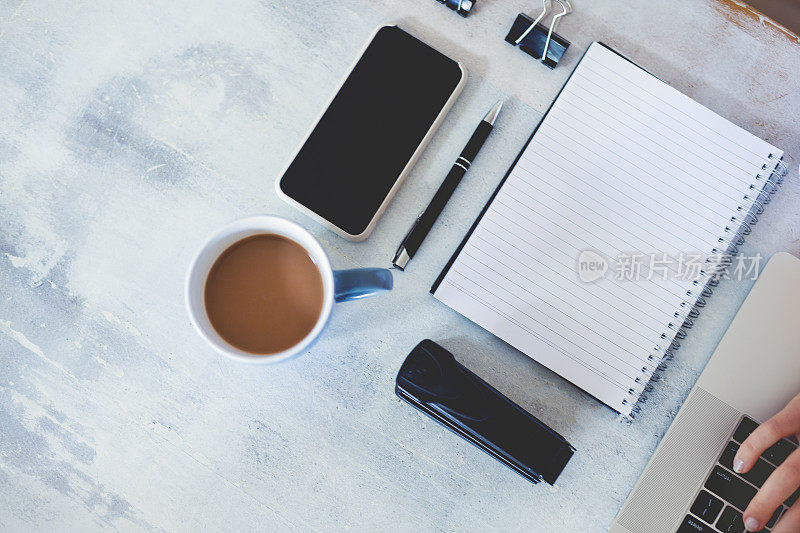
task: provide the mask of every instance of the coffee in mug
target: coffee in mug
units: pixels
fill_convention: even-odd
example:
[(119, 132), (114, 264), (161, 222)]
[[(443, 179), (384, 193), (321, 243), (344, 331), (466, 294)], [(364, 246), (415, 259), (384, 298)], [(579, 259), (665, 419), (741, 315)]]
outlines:
[(322, 312), (325, 296), (322, 276), (318, 267), (307, 251), (299, 244), (285, 237), (274, 234), (257, 234), (242, 239), (225, 249), (210, 269), (205, 286), (205, 305), (208, 318), (217, 334), (229, 344), (246, 352), (257, 355), (275, 354), (290, 349), (306, 337), (317, 323)]
[(225, 357), (247, 363), (272, 364), (287, 360), (304, 353), (320, 336), (330, 318), (335, 304), (356, 300), (391, 290), (393, 283), (391, 271), (383, 268), (359, 268), (334, 270), (322, 246), (309, 232), (294, 222), (278, 217), (269, 215), (248, 217), (228, 224), (210, 236), (199, 248), (190, 263), (185, 282), (185, 300), (188, 314), (196, 331), (212, 348)]

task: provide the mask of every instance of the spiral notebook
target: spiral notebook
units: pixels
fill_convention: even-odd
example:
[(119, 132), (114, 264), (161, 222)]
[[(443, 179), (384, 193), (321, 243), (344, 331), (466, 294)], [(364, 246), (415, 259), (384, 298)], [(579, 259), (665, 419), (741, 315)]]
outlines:
[[(713, 286), (720, 265), (713, 258), (734, 253), (785, 174), (783, 152), (695, 102), (603, 44), (592, 44), (431, 289), (436, 298), (626, 416), (631, 418), (655, 374), (672, 355)], [(578, 276), (579, 256), (587, 266), (604, 275), (593, 282)], [(699, 256), (707, 259), (696, 272), (679, 272)]]

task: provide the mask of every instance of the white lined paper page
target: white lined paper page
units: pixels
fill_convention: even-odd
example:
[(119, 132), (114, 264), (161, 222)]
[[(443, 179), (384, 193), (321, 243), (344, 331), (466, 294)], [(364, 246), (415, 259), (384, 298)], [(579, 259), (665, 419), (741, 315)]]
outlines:
[(631, 389), (638, 395), (647, 383), (635, 380), (659, 364), (648, 356), (660, 356), (675, 334), (662, 338), (680, 305), (693, 282), (676, 278), (673, 264), (666, 280), (620, 281), (611, 273), (599, 281), (585, 284), (578, 279), (577, 262), (581, 250), (593, 249), (612, 261), (622, 254), (635, 252), (649, 254), (711, 253), (731, 222), (749, 190), (770, 155), (779, 159), (783, 152), (722, 118), (600, 44), (592, 44), (436, 290), (435, 297), (626, 416), (633, 404), (622, 404)]

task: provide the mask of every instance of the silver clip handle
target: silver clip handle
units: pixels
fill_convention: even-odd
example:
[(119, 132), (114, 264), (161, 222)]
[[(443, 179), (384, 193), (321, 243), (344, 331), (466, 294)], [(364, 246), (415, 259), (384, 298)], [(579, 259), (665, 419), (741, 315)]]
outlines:
[(543, 20), (547, 13), (550, 5), (551, 8), (550, 0), (542, 0), (543, 7), (542, 11), (539, 15), (521, 35), (516, 39), (515, 44), (519, 45), (526, 36), (534, 29), (537, 24)]
[(561, 6), (563, 10), (562, 12), (555, 15), (551, 21), (541, 59), (541, 61), (545, 61), (553, 33), (559, 19), (572, 12), (573, 8), (569, 0), (556, 0)]

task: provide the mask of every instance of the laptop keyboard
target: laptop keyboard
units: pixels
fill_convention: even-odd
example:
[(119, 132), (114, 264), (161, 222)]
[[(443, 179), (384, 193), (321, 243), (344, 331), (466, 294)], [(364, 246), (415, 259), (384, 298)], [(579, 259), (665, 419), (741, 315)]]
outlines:
[[(745, 416), (739, 424), (731, 440), (725, 447), (701, 490), (679, 528), (677, 533), (745, 533), (745, 529), (742, 520), (742, 513), (772, 472), (795, 450), (796, 446), (786, 439), (780, 441), (764, 452), (753, 468), (746, 474), (740, 475), (733, 473), (733, 460), (740, 445), (759, 425), (751, 419)], [(782, 513), (800, 497), (800, 488), (773, 514), (763, 531), (769, 531), (779, 519)]]

